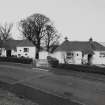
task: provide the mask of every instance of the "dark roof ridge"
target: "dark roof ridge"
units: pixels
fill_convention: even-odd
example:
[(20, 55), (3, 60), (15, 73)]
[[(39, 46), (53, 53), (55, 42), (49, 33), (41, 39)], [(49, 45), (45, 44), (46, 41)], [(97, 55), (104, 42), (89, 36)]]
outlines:
[(55, 52), (58, 51), (78, 51), (76, 50), (81, 51), (89, 52), (92, 51), (105, 51), (105, 47), (103, 46), (99, 43), (95, 41), (90, 42), (88, 41), (64, 41), (55, 51)]

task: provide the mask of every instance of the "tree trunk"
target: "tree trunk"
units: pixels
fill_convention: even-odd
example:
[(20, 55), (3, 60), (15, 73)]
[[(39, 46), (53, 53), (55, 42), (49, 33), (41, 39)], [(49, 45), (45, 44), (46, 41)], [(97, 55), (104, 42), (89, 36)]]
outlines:
[(47, 49), (48, 53), (50, 49), (49, 43), (50, 43), (48, 39)]
[(39, 55), (40, 47), (40, 41), (39, 39), (36, 47), (36, 59), (39, 59)]
[(39, 59), (39, 49), (37, 47), (36, 54), (36, 59)]
[(49, 46), (47, 46), (47, 50), (49, 53)]

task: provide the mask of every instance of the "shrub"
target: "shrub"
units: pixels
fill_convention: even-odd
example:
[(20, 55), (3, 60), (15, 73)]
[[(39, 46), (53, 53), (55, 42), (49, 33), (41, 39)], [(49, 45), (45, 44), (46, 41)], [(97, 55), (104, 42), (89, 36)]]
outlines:
[(48, 63), (52, 66), (50, 67), (57, 67), (59, 63), (59, 61), (57, 59), (50, 56), (47, 56)]
[(22, 58), (10, 57), (0, 57), (0, 61), (3, 62), (10, 62), (21, 63), (28, 64), (32, 63), (32, 59), (30, 58)]
[(82, 72), (96, 73), (101, 74), (105, 74), (105, 68), (98, 67), (94, 65), (89, 66), (91, 65), (80, 65), (66, 64), (59, 64), (58, 68), (61, 69), (70, 70)]

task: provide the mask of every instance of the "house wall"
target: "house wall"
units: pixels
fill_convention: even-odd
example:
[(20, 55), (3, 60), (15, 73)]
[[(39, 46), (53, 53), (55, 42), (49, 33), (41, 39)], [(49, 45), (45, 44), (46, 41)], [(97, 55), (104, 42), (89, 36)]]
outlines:
[(46, 60), (48, 55), (50, 54), (46, 51), (40, 51), (39, 54), (39, 59), (45, 59)]
[[(17, 47), (17, 57), (23, 56), (26, 57), (33, 58), (34, 60), (36, 53), (36, 48), (34, 47), (29, 47), (25, 46), (27, 47)], [(29, 51), (28, 52), (24, 52), (24, 48), (29, 48)]]
[(83, 64), (87, 64), (88, 62), (88, 54), (84, 54), (83, 59), (82, 57), (82, 62)]
[(7, 57), (6, 56), (6, 52), (5, 48), (2, 48), (1, 51), (1, 56)]
[[(73, 54), (72, 61), (68, 62), (71, 64), (82, 64), (82, 59), (85, 65), (86, 64), (88, 63), (88, 54), (85, 54), (83, 58), (82, 57), (82, 52), (80, 51), (73, 51)], [(105, 64), (105, 56), (100, 56), (100, 53), (103, 52), (105, 53), (105, 51), (94, 51), (94, 55), (92, 57), (92, 64)], [(66, 56), (67, 52), (62, 52), (58, 51), (60, 52), (56, 52), (53, 54), (53, 58), (54, 57), (58, 59), (60, 63), (65, 63), (65, 60), (63, 59), (66, 59), (67, 54)]]
[(17, 51), (12, 49), (11, 51), (11, 55), (16, 56), (17, 56)]
[(101, 56), (100, 53), (103, 52), (105, 53), (104, 51), (94, 51), (94, 54), (92, 58), (92, 63), (95, 64), (105, 64), (105, 56)]
[(59, 61), (59, 63), (64, 63), (66, 61), (64, 61), (66, 54), (66, 52), (57, 51), (59, 52), (54, 52), (52, 56), (53, 57), (57, 58)]
[(65, 61), (66, 61), (71, 64), (81, 64), (82, 62), (81, 63), (82, 59), (82, 52), (80, 51), (73, 51), (73, 54), (72, 59), (67, 58), (67, 52), (62, 52), (58, 51), (60, 52), (55, 52), (53, 55), (54, 57), (58, 59), (60, 63), (65, 63)]
[[(6, 52), (7, 52), (5, 48), (2, 48), (1, 51), (1, 56), (7, 57), (5, 56), (7, 56)], [(17, 55), (17, 51), (16, 53), (12, 48), (11, 53), (11, 55)]]
[(73, 64), (82, 64), (82, 52), (80, 51), (74, 51), (73, 54)]

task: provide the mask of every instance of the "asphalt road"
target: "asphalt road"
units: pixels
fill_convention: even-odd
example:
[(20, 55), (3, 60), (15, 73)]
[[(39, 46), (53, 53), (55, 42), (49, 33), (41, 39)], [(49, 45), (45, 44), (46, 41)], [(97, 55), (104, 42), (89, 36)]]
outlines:
[[(28, 88), (29, 87), (33, 89), (40, 90), (46, 93), (56, 95), (54, 96), (64, 97), (65, 99), (69, 99), (71, 102), (73, 101), (75, 105), (76, 105), (75, 103), (79, 103), (85, 105), (105, 105), (105, 82), (103, 81), (93, 81), (95, 80), (81, 78), (74, 75), (72, 76), (62, 75), (58, 75), (48, 71), (40, 69), (34, 69), (23, 67), (18, 67), (14, 65), (15, 66), (3, 65), (4, 64), (0, 65), (0, 80), (7, 83), (14, 88), (11, 89), (15, 90), (17, 87), (21, 86), (24, 91), (24, 87), (24, 86)], [(26, 88), (26, 91), (23, 92), (26, 93), (27, 89)], [(34, 92), (30, 91), (31, 94)], [(72, 104), (69, 105), (72, 105), (74, 104), (72, 103)], [(62, 104), (65, 105), (67, 105), (66, 104)], [(100, 77), (101, 79), (101, 76)], [(67, 104), (68, 105), (70, 104)]]

